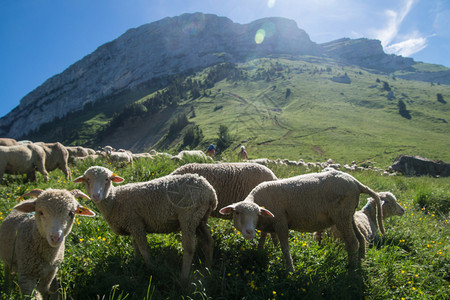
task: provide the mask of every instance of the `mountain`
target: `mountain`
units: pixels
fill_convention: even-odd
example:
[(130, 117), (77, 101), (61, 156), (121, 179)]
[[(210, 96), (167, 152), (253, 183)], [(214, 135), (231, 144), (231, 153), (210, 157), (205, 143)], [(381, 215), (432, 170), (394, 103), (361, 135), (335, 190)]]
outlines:
[(0, 136), (43, 141), (59, 141), (65, 144), (79, 144), (94, 147), (108, 144), (137, 152), (155, 148), (174, 152), (186, 147), (201, 149), (216, 140), (219, 127), (226, 124), (233, 142), (228, 153), (243, 140), (253, 157), (322, 159), (331, 157), (343, 161), (376, 159), (380, 163), (392, 160), (399, 154), (419, 155), (433, 159), (450, 160), (448, 149), (450, 82), (450, 69), (384, 53), (380, 41), (365, 39), (341, 39), (322, 44), (315, 43), (291, 20), (280, 18), (267, 18), (241, 25), (223, 17), (195, 13), (165, 19), (130, 30), (115, 40), (102, 46), (61, 73), (49, 79), (21, 100), (20, 105), (0, 120)]
[[(282, 18), (266, 18), (244, 25), (235, 23), (224, 17), (198, 13), (164, 19), (129, 30), (117, 39), (101, 46), (95, 51), (69, 67), (62, 74), (55, 75), (24, 97), (16, 108), (0, 120), (0, 135), (18, 138), (57, 118), (61, 118), (69, 113), (82, 110), (85, 106), (100, 101), (108, 101), (118, 95), (142, 89), (151, 80), (202, 68), (223, 62), (242, 62), (258, 57), (289, 55), (301, 55), (328, 56), (349, 64), (391, 72), (410, 68), (414, 63), (413, 59), (384, 54), (379, 41), (363, 39), (354, 40), (344, 39), (319, 45), (311, 41), (306, 32), (298, 28), (294, 21)], [(259, 31), (264, 40), (259, 44), (255, 42), (255, 34)], [(449, 73), (447, 69), (438, 79), (449, 81)], [(423, 76), (418, 80), (426, 80), (428, 76)]]
[[(53, 119), (81, 109), (86, 105), (130, 90), (135, 90), (153, 78), (166, 76), (204, 67), (226, 61), (236, 62), (257, 56), (291, 54), (313, 54), (318, 52), (318, 47), (303, 30), (298, 29), (294, 21), (281, 18), (271, 18), (259, 20), (245, 25), (237, 24), (224, 17), (198, 13), (194, 14), (185, 14), (178, 17), (168, 18), (130, 30), (115, 40), (101, 46), (95, 51), (69, 67), (63, 72), (49, 79), (22, 99), (19, 106), (0, 120), (0, 136), (19, 137)], [(255, 44), (255, 31), (266, 27), (267, 33), (263, 43)]]

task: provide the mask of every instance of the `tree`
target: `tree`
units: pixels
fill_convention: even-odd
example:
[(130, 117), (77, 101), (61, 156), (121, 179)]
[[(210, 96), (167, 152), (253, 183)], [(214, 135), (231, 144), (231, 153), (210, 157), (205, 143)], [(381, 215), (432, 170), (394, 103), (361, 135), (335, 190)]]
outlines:
[(444, 104), (448, 103), (444, 100), (444, 99), (442, 94), (438, 93), (437, 94), (437, 101)]
[(229, 130), (227, 126), (223, 125), (220, 125), (219, 128), (218, 134), (218, 138), (216, 143), (218, 151), (221, 152), (228, 148), (232, 143), (232, 139), (230, 133), (229, 135)]
[(411, 119), (411, 116), (409, 111), (407, 110), (406, 105), (402, 100), (399, 100), (398, 102), (399, 114), (403, 117), (407, 119)]

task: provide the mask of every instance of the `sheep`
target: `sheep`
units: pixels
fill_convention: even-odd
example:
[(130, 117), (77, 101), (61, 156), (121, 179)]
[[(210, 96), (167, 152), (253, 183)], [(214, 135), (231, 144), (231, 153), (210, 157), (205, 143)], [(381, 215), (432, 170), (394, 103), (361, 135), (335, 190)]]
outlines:
[(54, 143), (44, 143), (40, 142), (35, 144), (43, 148), (46, 154), (45, 167), (48, 173), (49, 172), (59, 168), (64, 174), (67, 180), (70, 178), (70, 169), (68, 165), (68, 161), (69, 153), (66, 148), (62, 144), (58, 142)]
[(116, 149), (110, 146), (105, 146), (103, 149), (106, 155), (106, 157), (110, 162), (114, 162), (121, 163), (121, 162), (133, 164), (133, 157), (131, 152), (122, 149), (118, 149), (122, 151), (116, 151)]
[[(312, 173), (275, 181), (263, 182), (253, 189), (244, 201), (238, 202), (220, 209), (220, 214), (233, 214), (234, 225), (247, 240), (255, 237), (255, 226), (265, 232), (275, 232), (278, 237), (288, 270), (293, 272), (294, 268), (289, 249), (288, 233), (290, 229), (305, 232), (312, 232), (322, 230), (335, 224), (342, 233), (348, 255), (349, 267), (355, 267), (361, 258), (365, 257), (365, 249), (364, 238), (357, 228), (354, 221), (353, 216), (359, 201), (359, 193), (365, 193), (375, 198), (377, 205), (377, 220), (380, 231), (384, 233), (380, 200), (377, 194), (369, 188), (362, 184), (349, 174), (338, 171), (328, 171), (330, 172)], [(261, 239), (260, 243), (264, 243), (264, 239)]]
[(6, 264), (5, 274), (8, 278), (13, 273), (18, 273), (18, 281), (22, 295), (31, 295), (38, 280), (36, 299), (46, 299), (50, 293), (53, 298), (57, 298), (58, 285), (56, 276), (59, 266), (64, 259), (65, 239), (70, 232), (74, 221), (74, 215), (95, 217), (95, 213), (79, 204), (75, 197), (90, 198), (79, 190), (70, 191), (65, 190), (51, 189), (44, 190), (35, 189), (23, 195), (21, 198), (31, 196), (37, 199), (23, 201), (15, 206), (3, 222), (0, 228), (0, 257)]
[[(372, 242), (378, 230), (376, 218), (376, 200), (371, 197), (367, 199), (367, 204), (360, 210), (355, 212), (354, 217), (356, 225), (368, 243)], [(395, 195), (390, 192), (379, 192), (378, 195), (381, 200), (382, 214), (384, 219), (394, 216), (402, 216), (406, 210), (397, 202)], [(335, 238), (342, 239), (342, 236), (334, 224), (328, 232)], [(317, 241), (320, 243), (322, 238), (322, 233), (317, 231), (314, 235)]]
[(206, 162), (204, 161), (212, 160), (212, 158), (206, 155), (203, 151), (199, 150), (183, 150), (178, 153), (178, 155), (172, 157), (173, 160), (176, 161), (184, 161), (190, 159), (198, 161)]
[(67, 146), (66, 148), (69, 153), (69, 162), (74, 162), (76, 156), (77, 157), (84, 157), (89, 155), (89, 151), (85, 148), (81, 146)]
[(176, 175), (170, 175), (146, 182), (132, 183), (116, 187), (112, 183), (119, 183), (125, 180), (104, 167), (94, 166), (86, 170), (83, 175), (73, 181), (77, 183), (85, 183), (86, 190), (113, 231), (119, 235), (131, 235), (135, 259), (139, 259), (139, 252), (143, 257), (147, 267), (151, 268), (151, 262), (146, 233), (168, 233), (182, 230), (183, 259), (180, 277), (184, 283), (188, 278), (195, 248), (195, 235), (196, 235), (205, 254), (207, 263), (211, 264), (212, 260), (214, 243), (207, 225), (207, 221), (211, 212), (217, 207), (217, 196), (212, 186), (202, 177), (194, 174)]
[[(191, 163), (180, 167), (171, 173), (175, 175), (190, 173), (194, 173), (199, 175), (205, 177), (214, 188), (216, 192), (218, 200), (218, 208), (220, 208), (245, 199), (252, 189), (262, 182), (266, 181), (277, 180), (275, 174), (267, 167), (254, 163), (229, 163), (209, 164)], [(219, 213), (218, 209), (212, 212), (211, 217), (217, 217), (231, 219), (231, 216), (226, 216)]]
[(32, 144), (26, 144), (28, 145), (4, 146), (0, 146), (0, 180), (2, 180), (4, 173), (11, 174), (27, 174), (30, 180), (36, 180), (35, 173), (36, 168), (44, 177), (45, 181), (48, 181), (48, 174), (45, 167), (46, 156), (44, 150), (39, 146)]
[(9, 138), (0, 138), (0, 146), (11, 146), (18, 145), (18, 143), (15, 139)]

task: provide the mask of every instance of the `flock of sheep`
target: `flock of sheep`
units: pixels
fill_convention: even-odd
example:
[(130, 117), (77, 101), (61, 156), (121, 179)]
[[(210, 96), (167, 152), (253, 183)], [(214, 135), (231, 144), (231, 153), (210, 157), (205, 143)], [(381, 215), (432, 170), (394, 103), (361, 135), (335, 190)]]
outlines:
[[(115, 234), (122, 235), (131, 235), (135, 258), (142, 256), (148, 268), (153, 268), (146, 233), (168, 233), (181, 231), (183, 254), (180, 278), (184, 283), (188, 280), (193, 257), (197, 245), (201, 248), (206, 264), (210, 266), (213, 262), (214, 242), (207, 224), (209, 217), (232, 218), (235, 226), (247, 240), (255, 238), (257, 229), (262, 230), (259, 247), (263, 248), (268, 233), (280, 244), (288, 271), (295, 271), (289, 248), (289, 230), (314, 233), (319, 243), (325, 232), (343, 240), (348, 255), (349, 267), (356, 268), (365, 255), (365, 245), (373, 239), (377, 231), (384, 233), (383, 218), (405, 213), (393, 194), (388, 192), (375, 192), (347, 173), (331, 168), (326, 168), (322, 171), (279, 180), (267, 166), (253, 162), (237, 163), (194, 163), (183, 165), (168, 175), (151, 181), (125, 184), (117, 186), (112, 184), (124, 182), (123, 178), (104, 167), (92, 166), (73, 182), (84, 184), (87, 195), (79, 190), (32, 190), (21, 197), (36, 197), (32, 200), (25, 200), (15, 206), (0, 226), (0, 257), (5, 263), (7, 273), (13, 272), (18, 274), (18, 281), (23, 295), (29, 295), (36, 289), (35, 297), (58, 297), (57, 270), (63, 259), (65, 238), (70, 231), (76, 214), (82, 216), (95, 216), (93, 212), (77, 202), (76, 197), (90, 198)], [(70, 155), (69, 148), (58, 143), (48, 144), (29, 144), (0, 146), (0, 173), (24, 173), (35, 179), (34, 170), (39, 170), (47, 180), (47, 172), (59, 167), (69, 178), (70, 172), (67, 164)], [(118, 152), (129, 158), (131, 164), (134, 156), (128, 151), (116, 151), (107, 145), (102, 151), (109, 160)], [(361, 192), (369, 196), (367, 205), (360, 211), (355, 212)], [(186, 155), (198, 155), (208, 160), (202, 151), (193, 152), (183, 151), (172, 159), (182, 159)], [(94, 153), (83, 153), (82, 158), (100, 154)], [(82, 152), (84, 148), (80, 147), (72, 151)], [(63, 165), (61, 157), (66, 161)]]

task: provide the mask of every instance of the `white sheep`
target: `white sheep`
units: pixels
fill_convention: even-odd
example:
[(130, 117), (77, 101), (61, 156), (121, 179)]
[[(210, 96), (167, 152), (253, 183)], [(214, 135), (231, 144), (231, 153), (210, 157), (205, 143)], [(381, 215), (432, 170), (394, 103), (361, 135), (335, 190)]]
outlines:
[(9, 138), (0, 138), (0, 146), (11, 146), (18, 145), (18, 143), (15, 139)]
[(106, 146), (102, 149), (105, 151), (106, 157), (110, 162), (112, 162), (121, 163), (121, 162), (133, 164), (133, 157), (131, 152), (122, 149), (118, 149), (122, 151), (116, 151), (116, 149), (110, 146)]
[(74, 162), (75, 158), (78, 157), (84, 157), (88, 156), (90, 151), (88, 149), (81, 146), (67, 146), (66, 148), (69, 153), (69, 162)]
[[(50, 189), (44, 191), (35, 189), (27, 193), (21, 197), (33, 196), (37, 198), (32, 200), (26, 200), (16, 205), (0, 226), (0, 258), (6, 263), (5, 275), (9, 278), (11, 272), (18, 274), (18, 282), (23, 296), (32, 294), (33, 290), (37, 289), (36, 298), (47, 299), (49, 294), (56, 298), (58, 286), (56, 276), (59, 266), (64, 259), (65, 239), (70, 232), (74, 221), (74, 215), (89, 216), (95, 216), (95, 213), (79, 204), (75, 197), (90, 198), (77, 189), (73, 191)], [(39, 282), (36, 289), (37, 280)]]
[(27, 174), (29, 179), (36, 180), (35, 173), (36, 168), (44, 177), (45, 181), (48, 181), (48, 174), (45, 167), (46, 154), (41, 147), (33, 144), (26, 144), (28, 145), (4, 146), (0, 146), (0, 181), (2, 180), (4, 173), (11, 174)]
[[(356, 225), (368, 243), (371, 243), (375, 236), (378, 230), (376, 215), (376, 200), (371, 197), (367, 199), (367, 204), (360, 210), (355, 212), (354, 218)], [(402, 216), (406, 210), (397, 202), (395, 195), (390, 192), (379, 192), (378, 195), (381, 201), (383, 220), (384, 219), (394, 216)], [(335, 225), (333, 225), (328, 232), (333, 237), (337, 239), (342, 239), (342, 235), (337, 229)], [(320, 244), (322, 237), (322, 232), (316, 232), (314, 235)]]
[[(260, 183), (266, 181), (277, 180), (275, 174), (267, 167), (254, 163), (227, 163), (209, 164), (191, 163), (178, 168), (171, 174), (183, 174), (192, 173), (204, 176), (214, 188), (216, 192), (218, 200), (218, 209), (231, 204), (244, 200), (251, 190)], [(217, 209), (212, 212), (211, 217), (224, 217)], [(231, 216), (225, 216), (225, 218), (231, 218)]]
[(227, 214), (233, 213), (234, 225), (247, 240), (255, 237), (255, 227), (264, 232), (275, 232), (278, 237), (288, 270), (293, 272), (294, 268), (289, 249), (289, 229), (305, 232), (313, 232), (322, 230), (335, 225), (342, 233), (348, 255), (350, 268), (356, 266), (360, 259), (365, 256), (365, 247), (364, 238), (355, 225), (353, 217), (359, 201), (359, 193), (367, 193), (377, 200), (377, 219), (380, 230), (384, 234), (380, 200), (377, 194), (350, 175), (339, 171), (329, 171), (331, 172), (313, 173), (275, 181), (263, 182), (253, 189), (245, 200), (220, 209), (220, 213)]
[(93, 166), (86, 170), (83, 175), (73, 181), (79, 183), (84, 182), (88, 193), (111, 228), (117, 235), (131, 235), (135, 258), (138, 259), (141, 253), (147, 266), (151, 268), (151, 262), (146, 233), (168, 233), (182, 230), (183, 262), (180, 277), (184, 281), (188, 278), (195, 248), (196, 235), (205, 254), (207, 263), (211, 263), (212, 259), (214, 243), (207, 225), (207, 221), (211, 212), (217, 207), (217, 197), (215, 191), (205, 178), (194, 174), (178, 175), (170, 175), (146, 182), (132, 183), (116, 187), (111, 184), (123, 182), (123, 178), (118, 176), (105, 167)]
[(203, 162), (212, 160), (212, 158), (206, 155), (203, 151), (199, 150), (182, 150), (176, 155), (171, 158), (175, 161), (179, 161), (192, 160), (199, 161)]
[(46, 155), (45, 166), (47, 172), (53, 171), (58, 168), (62, 171), (67, 179), (71, 178), (70, 177), (70, 169), (68, 165), (69, 152), (67, 150), (62, 144), (58, 142), (54, 143), (46, 143), (40, 142), (35, 144), (43, 148)]

